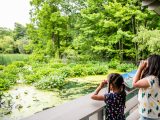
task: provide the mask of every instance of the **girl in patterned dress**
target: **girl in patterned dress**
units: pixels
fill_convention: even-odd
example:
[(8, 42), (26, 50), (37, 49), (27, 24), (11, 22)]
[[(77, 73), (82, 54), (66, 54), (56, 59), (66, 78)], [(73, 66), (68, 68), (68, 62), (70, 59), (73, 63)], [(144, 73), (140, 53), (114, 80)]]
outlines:
[(135, 76), (134, 75), (133, 82), (133, 86), (137, 88), (139, 88), (138, 98), (139, 104), (139, 106), (140, 120), (160, 120), (160, 56), (158, 55), (151, 55), (147, 60), (143, 60), (141, 61)]
[[(113, 74), (109, 74), (108, 79), (109, 80), (106, 80), (102, 81), (95, 91), (93, 95), (90, 97), (95, 100), (100, 100), (105, 101), (106, 105), (106, 120), (125, 120), (124, 109), (125, 107), (126, 95), (124, 81), (123, 77), (120, 74), (116, 73), (111, 73)], [(108, 82), (108, 93), (104, 94), (105, 95), (100, 95), (98, 94), (99, 92)]]

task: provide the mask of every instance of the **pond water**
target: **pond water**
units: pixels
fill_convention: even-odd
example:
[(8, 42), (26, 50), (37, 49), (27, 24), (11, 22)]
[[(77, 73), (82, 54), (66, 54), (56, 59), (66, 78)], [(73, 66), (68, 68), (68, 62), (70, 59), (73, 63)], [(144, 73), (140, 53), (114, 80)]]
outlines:
[(53, 107), (63, 102), (66, 102), (63, 100), (59, 98), (61, 97), (58, 97), (58, 92), (48, 91), (41, 91), (36, 89), (36, 88), (32, 86), (22, 85), (18, 85), (16, 86), (7, 92), (4, 93), (5, 99), (6, 100), (1, 102), (6, 102), (7, 106), (4, 106), (0, 107), (0, 120), (17, 120), (31, 115), (34, 113), (41, 111), (50, 107)]

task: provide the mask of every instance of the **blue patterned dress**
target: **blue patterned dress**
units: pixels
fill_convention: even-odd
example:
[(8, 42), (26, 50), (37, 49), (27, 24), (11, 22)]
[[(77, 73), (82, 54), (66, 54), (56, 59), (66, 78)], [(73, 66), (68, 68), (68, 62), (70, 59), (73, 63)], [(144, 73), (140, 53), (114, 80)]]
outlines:
[(106, 120), (125, 120), (124, 110), (125, 106), (123, 95), (122, 91), (121, 93), (107, 93), (103, 96), (105, 96), (106, 110)]

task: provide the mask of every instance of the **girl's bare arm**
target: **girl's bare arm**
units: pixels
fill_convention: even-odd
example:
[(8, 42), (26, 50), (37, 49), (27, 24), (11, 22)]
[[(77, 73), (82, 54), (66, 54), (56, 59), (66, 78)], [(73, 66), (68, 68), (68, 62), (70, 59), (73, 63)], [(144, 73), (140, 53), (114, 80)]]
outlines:
[(132, 87), (141, 88), (145, 88), (149, 87), (149, 83), (148, 82), (145, 78), (141, 79), (141, 77), (142, 73), (145, 68), (147, 64), (147, 62), (145, 61), (141, 61), (137, 71), (133, 79), (132, 85), (134, 86)]
[(106, 99), (105, 98), (104, 95), (99, 95), (99, 92), (104, 86), (106, 84), (104, 80), (103, 82), (101, 82), (99, 86), (97, 88), (93, 94), (92, 96), (91, 94), (91, 98), (94, 100), (98, 100), (102, 101)]

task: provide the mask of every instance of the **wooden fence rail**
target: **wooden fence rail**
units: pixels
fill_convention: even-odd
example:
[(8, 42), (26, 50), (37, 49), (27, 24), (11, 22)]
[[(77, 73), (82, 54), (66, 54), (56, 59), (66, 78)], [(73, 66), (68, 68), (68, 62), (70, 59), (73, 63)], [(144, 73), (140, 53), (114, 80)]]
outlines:
[[(102, 101), (97, 101), (93, 100), (90, 98), (91, 94), (89, 94), (87, 95), (74, 100), (68, 102), (53, 108), (51, 108), (35, 114), (22, 120), (104, 120), (105, 118), (105, 113), (104, 111), (105, 107), (105, 103)], [(127, 96), (128, 100), (127, 99), (126, 105), (125, 112), (127, 120), (138, 120), (139, 116), (138, 112), (137, 111), (137, 106), (138, 102), (137, 98), (137, 94), (136, 90), (134, 90), (130, 92), (127, 92)], [(105, 89), (104, 88), (101, 92), (103, 93), (107, 90)]]

